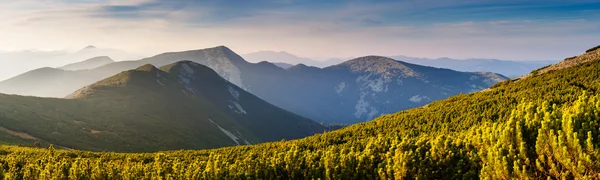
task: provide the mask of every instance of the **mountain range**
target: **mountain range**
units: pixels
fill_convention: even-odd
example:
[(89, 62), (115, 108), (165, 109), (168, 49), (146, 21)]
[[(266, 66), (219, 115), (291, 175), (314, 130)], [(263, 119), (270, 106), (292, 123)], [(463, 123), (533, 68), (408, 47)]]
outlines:
[(440, 58), (434, 59), (422, 58), (418, 58), (403, 56), (392, 56), (392, 58), (403, 61), (416, 64), (427, 66), (451, 69), (459, 71), (470, 72), (492, 72), (501, 74), (511, 78), (515, 78), (529, 73), (534, 70), (545, 66), (559, 62), (560, 61), (553, 61), (549, 60), (543, 61), (513, 61), (507, 60), (485, 59), (467, 59), (463, 60), (448, 58)]
[(258, 63), (262, 61), (266, 61), (274, 63), (274, 64), (281, 63), (294, 65), (301, 64), (318, 67), (326, 67), (335, 64), (330, 64), (327, 62), (319, 61), (307, 58), (297, 56), (287, 52), (283, 51), (278, 52), (272, 51), (260, 51), (252, 53), (244, 54), (243, 53), (242, 57), (249, 62)]
[(29, 97), (13, 95), (0, 95), (0, 125), (4, 132), (18, 132), (32, 139), (70, 148), (100, 151), (108, 150), (130, 152), (184, 149), (202, 149), (236, 145), (241, 145), (285, 139), (294, 139), (311, 135), (326, 130), (321, 124), (274, 106), (247, 92), (222, 78), (210, 68), (190, 61), (180, 61), (160, 68), (147, 64), (132, 70), (122, 72), (84, 87), (69, 95), (64, 99)]
[(78, 70), (84, 70), (91, 69), (106, 65), (115, 62), (114, 60), (107, 56), (99, 56), (97, 57), (91, 58), (87, 60), (79, 62), (69, 64), (58, 68), (59, 69), (75, 71)]
[[(461, 94), (420, 107), (380, 116), (368, 122), (356, 124), (337, 130), (290, 141), (285, 140), (248, 146), (240, 146), (198, 151), (190, 150), (142, 153), (91, 152), (76, 150), (58, 150), (51, 146), (47, 148), (27, 148), (11, 146), (0, 146), (0, 162), (3, 168), (1, 176), (28, 179), (44, 179), (48, 177), (67, 177), (75, 179), (165, 179), (176, 177), (187, 179), (596, 179), (600, 173), (600, 167), (597, 161), (600, 157), (600, 71), (600, 48), (592, 48), (583, 54), (537, 70), (515, 79), (496, 84), (486, 90), (467, 94)], [(150, 65), (145, 65), (134, 71), (148, 82), (132, 83), (150, 87), (173, 87), (153, 81), (162, 79), (161, 71), (177, 76), (180, 85), (185, 85), (190, 74), (184, 64), (193, 68), (194, 64), (185, 61), (177, 64), (163, 67), (160, 71)], [(366, 57), (365, 61), (360, 59), (339, 65), (355, 71), (381, 72), (387, 68), (396, 69), (397, 76), (418, 77), (419, 72), (390, 61), (384, 66), (366, 66), (372, 59), (381, 57)], [(108, 84), (112, 87), (129, 84), (118, 76), (99, 82), (98, 87)], [(0, 128), (2, 140), (27, 135), (18, 132)], [(14, 106), (6, 112), (15, 112), (17, 107), (22, 108), (31, 107), (33, 103), (25, 106)], [(2, 99), (0, 109), (7, 109)], [(92, 93), (103, 90), (92, 87)], [(140, 79), (135, 75), (125, 79)], [(44, 109), (50, 112), (54, 109)]]
[(225, 46), (206, 49), (165, 53), (135, 61), (122, 61), (87, 70), (68, 71), (50, 68), (44, 68), (28, 72), (0, 83), (0, 92), (5, 93), (49, 97), (64, 97), (77, 89), (122, 71), (135, 68), (145, 64), (161, 66), (185, 60), (192, 61), (206, 66), (214, 70), (222, 77), (241, 88), (279, 107), (316, 121), (328, 124), (337, 123), (350, 124), (369, 120), (380, 115), (419, 106), (460, 93), (468, 93), (485, 89), (494, 84), (506, 80), (504, 76), (492, 73), (469, 73), (417, 65), (377, 56), (370, 56), (354, 59), (337, 65), (324, 68), (311, 67), (301, 64), (284, 69), (268, 62), (250, 63)]
[(13, 77), (22, 73), (44, 67), (60, 67), (65, 65), (100, 56), (108, 56), (117, 61), (128, 60), (141, 58), (141, 56), (136, 54), (114, 49), (95, 47), (97, 46), (88, 46), (76, 51), (59, 50), (55, 51), (40, 51), (36, 50), (20, 51), (0, 51), (0, 80), (5, 80), (11, 77)]
[[(485, 59), (465, 59), (439, 58), (435, 59), (410, 57), (406, 56), (390, 56), (390, 58), (414, 64), (433, 67), (450, 69), (458, 71), (469, 72), (492, 72), (501, 74), (511, 78), (515, 78), (528, 73), (538, 68), (558, 62), (559, 61), (515, 61), (507, 60)], [(320, 61), (297, 56), (283, 51), (278, 52), (272, 51), (259, 51), (242, 55), (247, 61), (254, 62), (266, 61), (271, 62), (283, 68), (287, 69), (289, 65), (294, 65), (301, 64), (323, 68), (329, 66), (336, 65), (345, 61), (344, 60), (338, 59), (331, 59), (324, 61)]]

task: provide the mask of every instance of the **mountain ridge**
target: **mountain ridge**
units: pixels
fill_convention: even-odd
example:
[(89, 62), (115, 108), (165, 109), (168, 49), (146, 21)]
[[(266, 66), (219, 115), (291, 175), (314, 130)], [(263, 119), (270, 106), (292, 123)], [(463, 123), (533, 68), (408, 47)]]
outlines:
[(96, 68), (107, 64), (108, 64), (116, 62), (109, 57), (107, 56), (97, 56), (99, 57), (95, 57), (79, 62), (68, 64), (64, 66), (60, 67), (58, 67), (58, 69), (69, 70), (73, 71), (78, 70), (84, 70)]
[[(26, 81), (14, 87), (7, 87), (6, 82), (0, 82), (0, 90), (10, 93), (31, 92), (25, 95), (40, 95), (49, 94), (44, 92), (52, 90), (50, 95), (54, 97), (64, 97), (84, 86), (125, 70), (136, 68), (145, 64), (151, 64), (158, 67), (181, 61), (192, 61), (206, 66), (212, 69), (226, 80), (272, 104), (284, 109), (320, 122), (349, 124), (368, 120), (382, 114), (394, 112), (398, 110), (420, 106), (424, 105), (434, 100), (444, 98), (454, 94), (471, 92), (485, 89), (497, 82), (503, 80), (501, 76), (489, 77), (480, 73), (468, 73), (416, 65), (377, 56), (369, 56), (353, 59), (357, 62), (347, 61), (346, 65), (354, 66), (354, 70), (343, 65), (332, 66), (324, 68), (312, 67), (301, 64), (285, 69), (267, 62), (257, 63), (249, 63), (230, 49), (224, 46), (178, 52), (169, 52), (136, 61), (120, 61), (92, 69), (71, 72), (67, 71), (64, 76), (46, 76), (50, 81), (46, 82)], [(335, 109), (327, 111), (331, 106)], [(372, 58), (377, 61), (367, 61)], [(319, 101), (326, 101), (325, 105)]]
[[(122, 72), (79, 89), (64, 99), (13, 96), (0, 94), (0, 117), (3, 121), (3, 127), (20, 132), (27, 132), (34, 137), (38, 137), (50, 143), (56, 143), (66, 147), (91, 150), (108, 150), (130, 152), (184, 149), (203, 149), (304, 137), (326, 130), (323, 126), (311, 120), (276, 107), (228, 82), (211, 69), (202, 65), (189, 61), (183, 61), (165, 66), (160, 69), (150, 64)], [(23, 110), (19, 104), (29, 110)], [(16, 112), (10, 109), (20, 109)]]

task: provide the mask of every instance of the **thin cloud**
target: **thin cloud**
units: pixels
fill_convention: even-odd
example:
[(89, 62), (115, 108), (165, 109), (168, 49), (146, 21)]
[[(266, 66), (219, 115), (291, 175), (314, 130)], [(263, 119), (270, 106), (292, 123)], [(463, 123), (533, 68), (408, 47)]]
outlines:
[[(576, 53), (600, 40), (600, 21), (597, 16), (588, 16), (598, 12), (589, 8), (600, 5), (592, 1), (547, 1), (542, 5), (535, 5), (541, 1), (435, 1), (431, 0), (379, 1), (344, 1), (338, 0), (318, 2), (301, 0), (245, 1), (222, 0), (218, 1), (175, 0), (171, 1), (145, 0), (117, 1), (46, 1), (24, 0), (16, 2), (0, 2), (0, 8), (9, 10), (0, 12), (0, 17), (4, 17), (0, 23), (0, 49), (77, 49), (90, 44), (127, 50), (149, 55), (167, 51), (195, 49), (219, 45), (226, 45), (241, 53), (267, 49), (293, 52), (303, 56), (338, 57), (358, 56), (370, 54), (391, 55), (403, 54), (425, 57), (438, 57), (445, 56), (461, 58), (478, 57), (513, 59), (556, 59)], [(558, 13), (548, 11), (560, 6), (569, 7)], [(562, 49), (558, 51), (546, 52), (549, 48)], [(541, 10), (535, 11), (540, 6)]]

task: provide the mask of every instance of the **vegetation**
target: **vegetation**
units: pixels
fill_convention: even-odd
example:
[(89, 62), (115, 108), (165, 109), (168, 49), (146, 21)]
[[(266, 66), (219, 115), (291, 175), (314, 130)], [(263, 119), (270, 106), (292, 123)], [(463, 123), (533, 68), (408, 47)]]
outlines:
[(487, 122), (458, 133), (434, 136), (425, 134), (412, 138), (403, 137), (399, 135), (379, 135), (356, 142), (325, 146), (320, 140), (332, 138), (325, 135), (317, 136), (301, 140), (201, 151), (178, 151), (138, 154), (101, 153), (67, 150), (55, 150), (52, 146), (47, 149), (20, 148), (5, 146), (0, 149), (0, 176), (7, 179), (214, 179), (401, 179), (406, 178), (429, 179), (472, 179), (476, 178), (505, 179), (513, 178), (524, 179), (540, 179), (544, 177), (567, 179), (589, 179), (600, 178), (599, 151), (598, 146), (600, 139), (600, 95), (591, 96), (585, 92), (571, 105), (566, 106), (552, 105), (546, 102), (541, 104), (523, 102), (512, 112), (507, 121), (493, 123)]
[(586, 49), (586, 53), (592, 52), (598, 49), (600, 49), (600, 45), (599, 45), (597, 46), (596, 46), (587, 50)]

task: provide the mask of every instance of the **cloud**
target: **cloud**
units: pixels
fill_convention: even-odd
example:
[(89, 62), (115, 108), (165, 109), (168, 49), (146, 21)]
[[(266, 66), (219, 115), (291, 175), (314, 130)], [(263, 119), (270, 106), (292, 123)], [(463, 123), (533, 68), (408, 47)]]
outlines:
[(108, 4), (115, 6), (133, 6), (140, 5), (148, 3), (153, 2), (153, 0), (108, 0)]
[[(542, 5), (535, 5), (541, 1), (523, 1), (509, 0), (505, 1), (473, 0), (460, 1), (452, 0), (420, 0), (386, 1), (336, 0), (315, 2), (306, 0), (235, 1), (231, 0), (172, 0), (168, 1), (150, 0), (111, 1), (103, 0), (73, 1), (47, 1), (27, 0), (6, 2), (0, 1), (0, 8), (9, 10), (0, 12), (0, 35), (0, 49), (55, 49), (68, 48), (77, 49), (90, 44), (127, 50), (150, 55), (166, 51), (194, 49), (220, 45), (226, 45), (241, 53), (262, 50), (283, 50), (305, 56), (320, 56), (337, 57), (358, 56), (370, 54), (395, 55), (401, 54), (426, 57), (436, 57), (445, 56), (463, 58), (478, 57), (514, 59), (558, 59), (572, 55), (600, 41), (600, 29), (598, 11), (593, 9), (600, 4), (592, 1), (562, 1), (550, 0)], [(560, 5), (566, 7), (563, 12), (553, 13)]]

